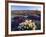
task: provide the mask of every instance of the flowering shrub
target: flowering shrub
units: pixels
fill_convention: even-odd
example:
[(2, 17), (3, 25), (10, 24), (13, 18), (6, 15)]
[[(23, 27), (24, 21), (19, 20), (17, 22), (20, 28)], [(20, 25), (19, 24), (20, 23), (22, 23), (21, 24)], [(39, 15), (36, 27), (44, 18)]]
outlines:
[(35, 30), (36, 28), (35, 22), (32, 22), (32, 20), (25, 20), (25, 22), (20, 23), (18, 27), (20, 30)]

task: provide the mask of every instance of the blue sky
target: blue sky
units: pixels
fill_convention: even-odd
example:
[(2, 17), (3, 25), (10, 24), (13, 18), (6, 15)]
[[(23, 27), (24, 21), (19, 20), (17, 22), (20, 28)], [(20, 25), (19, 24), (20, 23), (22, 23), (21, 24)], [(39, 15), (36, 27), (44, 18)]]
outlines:
[(18, 6), (12, 5), (11, 8), (11, 10), (40, 10), (42, 8), (39, 6)]

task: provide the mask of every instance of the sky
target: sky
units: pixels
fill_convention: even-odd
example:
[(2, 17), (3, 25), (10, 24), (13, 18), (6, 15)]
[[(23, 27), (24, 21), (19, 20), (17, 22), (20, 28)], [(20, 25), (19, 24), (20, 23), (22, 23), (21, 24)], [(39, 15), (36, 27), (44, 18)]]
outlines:
[(12, 5), (11, 8), (11, 10), (40, 10), (42, 8), (39, 6), (18, 6)]

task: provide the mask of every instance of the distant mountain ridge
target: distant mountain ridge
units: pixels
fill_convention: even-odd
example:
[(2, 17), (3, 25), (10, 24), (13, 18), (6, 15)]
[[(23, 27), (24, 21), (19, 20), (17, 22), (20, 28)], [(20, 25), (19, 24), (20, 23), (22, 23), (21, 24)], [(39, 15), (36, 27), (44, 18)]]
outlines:
[(17, 15), (26, 15), (37, 14), (41, 14), (41, 12), (37, 10), (12, 10), (11, 13)]

